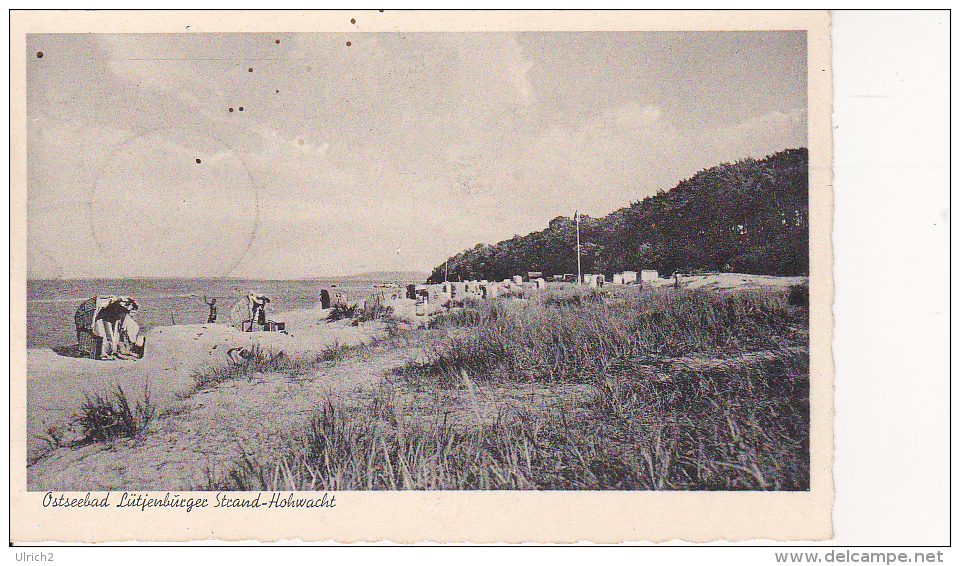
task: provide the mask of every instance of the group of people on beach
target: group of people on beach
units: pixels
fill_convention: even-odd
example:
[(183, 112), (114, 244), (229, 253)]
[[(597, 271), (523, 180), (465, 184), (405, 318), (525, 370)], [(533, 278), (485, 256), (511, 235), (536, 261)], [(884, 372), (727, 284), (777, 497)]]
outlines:
[[(78, 354), (102, 360), (134, 359), (144, 357), (145, 338), (135, 317), (139, 307), (135, 300), (127, 296), (101, 295), (84, 301), (78, 308), (75, 315)], [(251, 332), (268, 326), (266, 307), (271, 299), (258, 292), (251, 291), (234, 305), (230, 312), (232, 324), (243, 332)], [(204, 297), (204, 302), (210, 308), (206, 323), (215, 323), (217, 319), (217, 299)]]
[[(231, 309), (230, 317), (234, 325), (241, 331), (250, 332), (254, 330), (256, 325), (263, 326), (268, 324), (266, 307), (272, 300), (257, 291), (250, 291), (244, 299), (237, 301)], [(217, 321), (218, 311), (216, 298), (209, 299), (205, 296), (204, 301), (209, 308), (207, 323), (211, 324)]]

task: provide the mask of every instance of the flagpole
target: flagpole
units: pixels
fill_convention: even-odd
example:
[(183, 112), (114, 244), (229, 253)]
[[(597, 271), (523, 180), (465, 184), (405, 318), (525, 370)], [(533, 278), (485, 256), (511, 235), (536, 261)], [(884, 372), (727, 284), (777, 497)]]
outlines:
[(577, 234), (577, 253), (578, 273), (578, 277), (577, 281), (578, 285), (582, 285), (581, 257), (580, 256), (581, 247), (580, 246), (580, 236), (579, 225), (580, 219), (577, 211), (575, 211), (575, 215)]

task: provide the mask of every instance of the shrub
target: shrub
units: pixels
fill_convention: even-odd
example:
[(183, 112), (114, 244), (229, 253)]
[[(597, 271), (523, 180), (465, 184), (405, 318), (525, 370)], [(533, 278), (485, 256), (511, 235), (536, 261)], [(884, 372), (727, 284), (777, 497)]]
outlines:
[(736, 256), (728, 260), (727, 264), (728, 270), (741, 273), (751, 273), (790, 276), (809, 274), (809, 264), (807, 254), (807, 247), (805, 242), (791, 240), (784, 242), (778, 242), (755, 246), (745, 253)]
[(357, 304), (334, 303), (331, 307), (327, 319), (329, 321), (334, 321), (346, 319), (351, 319), (359, 315), (359, 310)]
[(389, 306), (385, 306), (379, 299), (377, 296), (364, 302), (364, 306), (359, 313), (359, 322), (365, 322), (379, 320), (388, 318), (393, 312), (393, 308)]
[(808, 283), (804, 283), (790, 286), (788, 302), (791, 306), (807, 307), (809, 304), (809, 287)]
[(151, 403), (149, 385), (145, 385), (143, 399), (137, 399), (132, 409), (123, 388), (118, 385), (116, 390), (112, 395), (86, 394), (85, 399), (81, 406), (78, 421), (82, 431), (82, 443), (86, 443), (124, 437), (135, 438), (143, 434), (154, 415), (157, 408)]
[[(312, 361), (299, 357), (290, 357), (282, 351), (275, 353), (270, 350), (266, 350), (254, 344), (249, 350), (239, 348), (231, 349), (231, 362), (227, 364), (207, 365), (194, 369), (191, 373), (194, 385), (191, 391), (179, 397), (187, 397), (195, 392), (215, 386), (226, 381), (242, 378), (248, 378), (254, 374), (273, 373), (277, 372), (298, 375), (312, 368)], [(333, 358), (334, 354), (329, 349), (318, 357), (318, 361), (322, 358)], [(331, 348), (336, 349), (342, 347), (338, 344), (334, 344)]]

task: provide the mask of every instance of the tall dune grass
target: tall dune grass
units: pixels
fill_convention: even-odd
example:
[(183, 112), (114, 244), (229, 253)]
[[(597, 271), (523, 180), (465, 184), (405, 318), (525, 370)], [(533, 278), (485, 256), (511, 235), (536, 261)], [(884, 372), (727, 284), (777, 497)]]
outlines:
[(647, 292), (604, 296), (599, 293), (568, 292), (561, 296), (549, 294), (526, 303), (495, 301), (441, 315), (432, 324), (433, 328), (470, 327), (475, 331), (453, 333), (447, 341), (435, 347), (430, 363), (408, 366), (406, 372), (425, 372), (443, 376), (455, 375), (463, 368), (476, 380), (495, 377), (544, 381), (588, 381), (607, 372), (611, 365), (657, 360), (665, 356), (701, 355), (719, 357), (739, 355), (744, 352), (775, 348), (806, 323), (804, 312), (788, 306), (786, 294), (778, 292), (753, 292), (723, 295), (702, 291), (679, 291), (662, 289)]
[(486, 302), (441, 314), (433, 322), (430, 336), (443, 335), (428, 350), (427, 360), (408, 364), (396, 372), (395, 392), (430, 384), (439, 391), (530, 382), (551, 386), (578, 382), (594, 392), (588, 401), (553, 412), (522, 411), (518, 414), (499, 414), (494, 422), (447, 419), (440, 406), (434, 419), (407, 419), (406, 409), (382, 392), (361, 408), (326, 406), (274, 462), (240, 461), (231, 475), (207, 487), (219, 489), (596, 489), (749, 490), (809, 490), (809, 370), (806, 305), (790, 301), (786, 290), (724, 294), (667, 289), (606, 293), (576, 291)]
[(133, 406), (120, 384), (112, 394), (86, 393), (77, 416), (77, 422), (82, 432), (81, 444), (103, 441), (119, 438), (136, 438), (144, 434), (149, 424), (156, 413), (156, 407), (151, 400), (149, 384), (145, 384), (143, 396), (134, 400)]

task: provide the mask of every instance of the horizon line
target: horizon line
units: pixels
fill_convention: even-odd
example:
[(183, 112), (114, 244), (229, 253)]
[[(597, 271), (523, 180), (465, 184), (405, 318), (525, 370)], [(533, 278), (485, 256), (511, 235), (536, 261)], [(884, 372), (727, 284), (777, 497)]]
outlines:
[(185, 279), (196, 280), (217, 280), (258, 281), (305, 281), (331, 279), (360, 278), (366, 276), (380, 274), (421, 274), (429, 276), (432, 272), (416, 270), (389, 271), (385, 270), (348, 275), (330, 275), (299, 277), (265, 277), (261, 278), (251, 277), (211, 276), (119, 276), (82, 276), (60, 277), (27, 277), (26, 281), (76, 280), (128, 280), (132, 279), (151, 280)]

